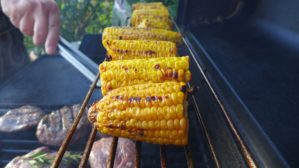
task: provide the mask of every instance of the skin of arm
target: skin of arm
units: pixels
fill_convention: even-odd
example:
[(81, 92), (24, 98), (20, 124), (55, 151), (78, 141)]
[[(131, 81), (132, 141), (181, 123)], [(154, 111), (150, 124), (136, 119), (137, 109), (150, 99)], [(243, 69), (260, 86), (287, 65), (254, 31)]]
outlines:
[(60, 14), (58, 6), (54, 0), (0, 0), (0, 6), (3, 12), (9, 17), (12, 24), (19, 29), (23, 33), (30, 36), (33, 36), (33, 41), (35, 45), (40, 45), (45, 44), (45, 49), (48, 54), (54, 54), (56, 51), (59, 38), (60, 26)]

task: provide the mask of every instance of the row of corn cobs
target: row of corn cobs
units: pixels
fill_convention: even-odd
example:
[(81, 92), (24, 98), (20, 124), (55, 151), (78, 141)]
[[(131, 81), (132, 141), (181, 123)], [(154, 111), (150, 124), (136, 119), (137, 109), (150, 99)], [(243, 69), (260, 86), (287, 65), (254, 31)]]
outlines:
[(99, 101), (93, 104), (89, 110), (89, 120), (97, 127), (100, 132), (114, 136), (127, 137), (139, 141), (161, 144), (186, 145), (188, 142), (188, 127), (186, 83), (191, 80), (191, 74), (189, 70), (189, 56), (177, 57), (177, 46), (181, 43), (182, 39), (181, 34), (177, 32), (171, 31), (171, 23), (167, 8), (161, 3), (138, 3), (133, 5), (133, 12), (131, 20), (131, 27), (109, 27), (104, 29), (102, 42), (107, 51), (109, 57), (109, 61), (104, 61), (99, 67), (102, 93), (104, 97)]

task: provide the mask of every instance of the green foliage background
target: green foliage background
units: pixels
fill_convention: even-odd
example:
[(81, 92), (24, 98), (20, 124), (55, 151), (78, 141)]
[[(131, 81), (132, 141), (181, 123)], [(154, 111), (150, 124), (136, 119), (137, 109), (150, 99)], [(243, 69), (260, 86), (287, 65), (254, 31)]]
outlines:
[(63, 37), (70, 41), (76, 41), (80, 40), (85, 33), (100, 33), (103, 29), (111, 24), (112, 9), (114, 1), (112, 0), (57, 0), (57, 2), (61, 11), (61, 19), (62, 23), (61, 28), (61, 32)]

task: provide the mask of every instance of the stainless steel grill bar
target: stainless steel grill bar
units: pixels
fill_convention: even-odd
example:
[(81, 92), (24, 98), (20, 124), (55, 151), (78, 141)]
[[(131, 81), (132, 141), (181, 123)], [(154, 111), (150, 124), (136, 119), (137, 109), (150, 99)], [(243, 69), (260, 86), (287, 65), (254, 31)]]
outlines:
[(110, 152), (108, 153), (110, 153), (109, 157), (107, 161), (107, 168), (113, 168), (114, 164), (115, 157), (117, 148), (118, 138), (119, 137), (113, 137), (113, 139), (112, 143), (110, 147)]
[(192, 154), (190, 149), (188, 145), (186, 146), (184, 146), (184, 152), (186, 157), (187, 163), (188, 168), (194, 168), (194, 162), (192, 158)]
[(135, 168), (138, 168), (142, 166), (140, 166), (141, 154), (141, 142), (140, 141), (136, 141), (135, 146), (136, 155), (135, 160)]
[(210, 136), (207, 130), (206, 125), (205, 125), (201, 114), (197, 103), (194, 95), (192, 95), (192, 98), (196, 112), (198, 119), (199, 120), (206, 138), (209, 146), (210, 151), (216, 167), (219, 168), (220, 168), (220, 164), (218, 159), (216, 153), (214, 146), (212, 143)]
[(84, 152), (81, 160), (79, 166), (81, 168), (85, 168), (88, 160), (89, 158), (90, 153), (94, 142), (97, 130), (95, 126), (93, 126), (92, 130), (89, 137), (88, 141), (84, 150)]
[(161, 164), (161, 168), (166, 168), (167, 167), (166, 158), (167, 160), (166, 156), (165, 145), (160, 145), (160, 156)]

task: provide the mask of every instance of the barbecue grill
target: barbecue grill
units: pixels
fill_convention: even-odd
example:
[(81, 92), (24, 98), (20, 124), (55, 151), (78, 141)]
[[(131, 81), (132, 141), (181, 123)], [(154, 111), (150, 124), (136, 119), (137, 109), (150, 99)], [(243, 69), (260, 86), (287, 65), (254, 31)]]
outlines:
[[(190, 96), (189, 119), (190, 124), (189, 145), (184, 147), (154, 145), (140, 142), (136, 142), (136, 167), (272, 167), (295, 167), (299, 165), (298, 156), (299, 139), (298, 124), (298, 101), (297, 74), (299, 70), (297, 65), (299, 52), (298, 47), (298, 22), (295, 17), (298, 12), (299, 3), (294, 0), (279, 1), (275, 0), (252, 1), (232, 0), (213, 1), (203, 0), (180, 0), (178, 14), (174, 23), (177, 30), (183, 32), (183, 44), (179, 49), (180, 55), (189, 55), (191, 59), (190, 68), (194, 77), (188, 86), (197, 86), (197, 92)], [(82, 108), (62, 146), (52, 166), (57, 167), (71, 139), (84, 108), (100, 97), (98, 82), (99, 74), (97, 74), (84, 99)], [(1, 140), (1, 153), (7, 153), (16, 152), (21, 155), (26, 152), (21, 144), (37, 147), (33, 137), (23, 134), (16, 137), (27, 137), (32, 140), (22, 142), (15, 146), (14, 135), (6, 135), (8, 140)], [(92, 127), (88, 140), (68, 149), (79, 151), (84, 151), (79, 167), (86, 167), (90, 151), (96, 135), (96, 129)], [(109, 155), (108, 167), (113, 167), (118, 138), (114, 136)], [(2, 165), (11, 159), (8, 155), (0, 155)], [(83, 98), (84, 92), (75, 98)], [(75, 56), (79, 55), (77, 51), (71, 53)], [(3, 143), (8, 148), (3, 148)], [(14, 144), (12, 147), (6, 144)]]

